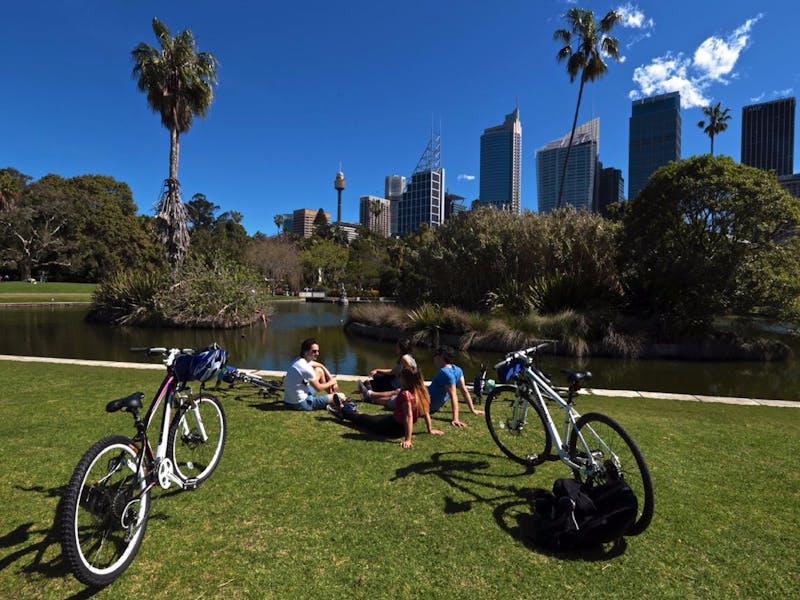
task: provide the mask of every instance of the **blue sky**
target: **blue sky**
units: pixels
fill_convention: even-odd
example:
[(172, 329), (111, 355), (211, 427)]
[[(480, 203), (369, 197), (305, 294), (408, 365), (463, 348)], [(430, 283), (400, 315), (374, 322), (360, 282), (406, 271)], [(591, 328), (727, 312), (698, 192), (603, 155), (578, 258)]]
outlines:
[(336, 194), (332, 183), (341, 162), (348, 184), (343, 196), (343, 220), (356, 221), (360, 195), (382, 195), (386, 174), (410, 175), (425, 148), (432, 126), (440, 129), (447, 188), (469, 200), (478, 196), (479, 139), (483, 129), (499, 124), (518, 105), (523, 127), (522, 208), (536, 211), (535, 150), (570, 130), (578, 89), (555, 58), (559, 46), (551, 37), (570, 5), (593, 9), (598, 19), (610, 9), (620, 9), (625, 21), (614, 30), (625, 60), (610, 64), (609, 74), (586, 88), (578, 122), (600, 117), (600, 157), (604, 165), (622, 169), (627, 184), (627, 141), (631, 99), (678, 89), (682, 94), (682, 156), (708, 152), (709, 140), (695, 124), (703, 117), (700, 107), (718, 101), (731, 110), (730, 128), (715, 139), (715, 151), (739, 159), (741, 108), (747, 104), (795, 94), (800, 86), (800, 65), (787, 50), (800, 10), (797, 0), (775, 0), (765, 3), (728, 0), (621, 3), (558, 0), (430, 1), (259, 2), (229, 1), (116, 2), (89, 0), (35, 1), (5, 5), (0, 31), (0, 167), (11, 166), (37, 179), (50, 172), (66, 177), (90, 173), (107, 174), (130, 185), (140, 212), (151, 215), (168, 168), (169, 135), (134, 84), (130, 51), (141, 41), (157, 46), (150, 24), (155, 15), (173, 31), (192, 29), (201, 50), (213, 53), (220, 61), (219, 83), (209, 115), (182, 138), (179, 175), (185, 201), (199, 191), (223, 210), (241, 211), (248, 232), (275, 233), (273, 215), (299, 208), (323, 208), (336, 217)]

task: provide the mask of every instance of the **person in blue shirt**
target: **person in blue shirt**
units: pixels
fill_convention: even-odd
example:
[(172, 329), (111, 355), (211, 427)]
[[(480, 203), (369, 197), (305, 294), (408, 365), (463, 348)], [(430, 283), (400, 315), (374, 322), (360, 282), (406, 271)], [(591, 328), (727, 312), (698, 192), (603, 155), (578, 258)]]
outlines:
[(452, 409), (452, 417), (451, 424), (455, 427), (463, 427), (467, 424), (459, 420), (459, 407), (457, 390), (460, 390), (471, 412), (477, 415), (483, 415), (483, 410), (476, 410), (468, 390), (466, 386), (462, 369), (453, 363), (454, 350), (448, 346), (439, 346), (434, 353), (434, 363), (439, 369), (428, 387), (430, 398), (430, 414), (436, 413), (450, 398)]

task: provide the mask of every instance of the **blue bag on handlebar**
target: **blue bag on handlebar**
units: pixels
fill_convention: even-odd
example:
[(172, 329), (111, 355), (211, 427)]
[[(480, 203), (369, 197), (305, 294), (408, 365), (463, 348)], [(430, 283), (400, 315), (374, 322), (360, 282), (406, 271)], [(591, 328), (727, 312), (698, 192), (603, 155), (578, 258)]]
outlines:
[(498, 378), (504, 382), (508, 382), (515, 378), (524, 372), (527, 366), (527, 361), (522, 357), (517, 357), (512, 360), (501, 365), (497, 370)]

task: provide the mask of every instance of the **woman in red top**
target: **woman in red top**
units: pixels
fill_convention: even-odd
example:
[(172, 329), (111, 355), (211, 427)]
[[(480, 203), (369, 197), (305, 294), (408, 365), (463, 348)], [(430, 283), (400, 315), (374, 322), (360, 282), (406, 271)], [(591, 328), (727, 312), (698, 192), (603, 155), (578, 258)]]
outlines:
[(413, 425), (421, 414), (424, 418), (428, 433), (435, 435), (443, 435), (443, 431), (432, 428), (432, 424), (429, 412), (429, 395), (419, 370), (412, 367), (404, 367), (399, 375), (401, 390), (397, 396), (392, 414), (371, 415), (357, 412), (347, 405), (339, 409), (329, 408), (338, 417), (348, 421), (361, 428), (373, 433), (387, 437), (404, 437), (400, 445), (404, 448), (412, 448)]

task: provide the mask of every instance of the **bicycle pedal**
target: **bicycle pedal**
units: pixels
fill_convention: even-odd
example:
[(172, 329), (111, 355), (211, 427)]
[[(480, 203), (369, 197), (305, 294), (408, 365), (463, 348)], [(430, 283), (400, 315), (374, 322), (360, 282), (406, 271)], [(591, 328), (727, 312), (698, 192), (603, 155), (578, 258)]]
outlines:
[(200, 482), (195, 478), (188, 478), (184, 483), (184, 489), (190, 491), (194, 490), (198, 487)]

